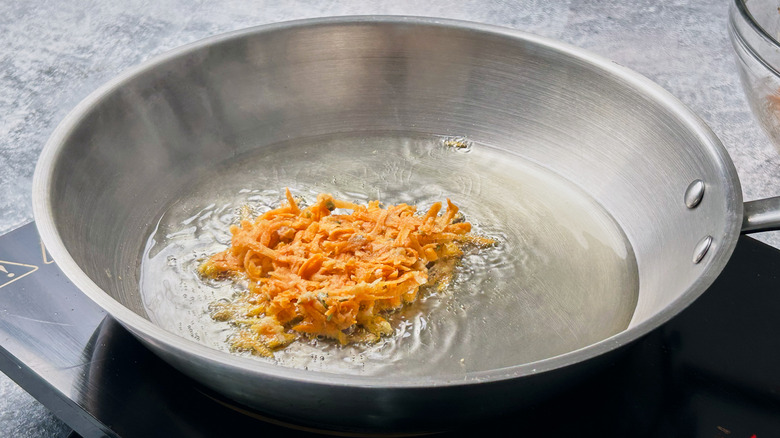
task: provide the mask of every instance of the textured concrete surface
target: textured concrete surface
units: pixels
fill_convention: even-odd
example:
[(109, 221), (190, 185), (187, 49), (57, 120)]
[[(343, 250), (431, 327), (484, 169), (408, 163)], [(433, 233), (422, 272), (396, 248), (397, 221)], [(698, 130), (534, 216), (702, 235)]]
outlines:
[[(606, 1), (597, 0), (447, 1), (390, 0), (386, 1), (287, 1), (283, 2), (243, 1), (191, 1), (178, 0), (103, 2), (85, 0), (65, 2), (33, 0), (23, 2), (0, 0), (0, 234), (31, 220), (31, 182), (36, 159), (50, 132), (71, 108), (91, 90), (127, 68), (168, 49), (218, 33), (261, 24), (308, 17), (356, 14), (389, 14), (449, 17), (506, 26), (569, 42), (612, 59), (649, 77), (687, 104), (708, 123), (727, 147), (739, 172), (746, 201), (780, 194), (780, 156), (763, 134), (750, 113), (740, 85), (726, 31), (728, 0)], [(62, 424), (4, 376), (0, 375), (0, 436), (57, 436), (65, 430)], [(780, 233), (765, 233), (760, 239), (780, 248)]]

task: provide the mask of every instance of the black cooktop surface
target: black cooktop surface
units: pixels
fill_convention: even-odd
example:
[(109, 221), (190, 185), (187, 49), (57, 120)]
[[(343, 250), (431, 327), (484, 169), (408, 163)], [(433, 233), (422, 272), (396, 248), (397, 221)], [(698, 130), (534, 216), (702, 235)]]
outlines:
[[(444, 432), (438, 436), (487, 436), (510, 433), (515, 436), (542, 437), (662, 437), (755, 438), (780, 437), (780, 251), (747, 237), (741, 237), (735, 253), (721, 276), (705, 294), (673, 320), (630, 345), (601, 372), (547, 402), (494, 420)], [(257, 436), (314, 436), (321, 432), (280, 423), (233, 405), (183, 376), (148, 351), (68, 281), (43, 249), (33, 223), (0, 237), (0, 370), (34, 396), (80, 435), (135, 437), (166, 436), (208, 437), (247, 433)]]

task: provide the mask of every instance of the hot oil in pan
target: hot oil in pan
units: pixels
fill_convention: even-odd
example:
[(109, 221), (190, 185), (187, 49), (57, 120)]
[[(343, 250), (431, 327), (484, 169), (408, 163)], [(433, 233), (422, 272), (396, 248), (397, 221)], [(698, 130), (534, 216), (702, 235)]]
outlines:
[(628, 326), (638, 299), (637, 265), (628, 241), (616, 223), (596, 202), (565, 179), (500, 149), (451, 141), (435, 136), (399, 137), (397, 133), (371, 136), (332, 136), (298, 140), (263, 148), (251, 155), (230, 161), (193, 183), (187, 194), (169, 208), (148, 240), (141, 266), (141, 291), (150, 319), (165, 329), (214, 348), (227, 351), (231, 327), (208, 317), (208, 303), (231, 296), (237, 288), (232, 282), (205, 281), (198, 277), (197, 268), (208, 256), (223, 249), (230, 242), (229, 225), (235, 223), (242, 206), (249, 205), (255, 215), (280, 204), (285, 186), (311, 203), (319, 192), (328, 192), (338, 198), (362, 203), (377, 199), (387, 204), (410, 203), (425, 212), (432, 203), (450, 197), (474, 226), (474, 232), (497, 239), (497, 246), (466, 253), (452, 283), (444, 293), (427, 292), (420, 300), (389, 317), (396, 333), (376, 344), (340, 346), (331, 340), (301, 340), (277, 352), (274, 359), (256, 358), (291, 367), (351, 374), (437, 375), (494, 369), (544, 359), (581, 348), (620, 332)]

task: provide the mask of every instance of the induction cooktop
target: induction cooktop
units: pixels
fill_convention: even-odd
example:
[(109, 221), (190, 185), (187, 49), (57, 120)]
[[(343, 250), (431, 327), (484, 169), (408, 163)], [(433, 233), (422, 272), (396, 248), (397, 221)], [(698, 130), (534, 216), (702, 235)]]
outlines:
[[(708, 291), (676, 318), (623, 349), (601, 371), (547, 401), (496, 419), (441, 432), (438, 436), (492, 436), (509, 432), (514, 436), (541, 437), (665, 437), (754, 438), (780, 437), (780, 251), (743, 235), (723, 273)], [(0, 369), (73, 429), (72, 436), (149, 437), (155, 436), (218, 437), (249, 433), (253, 436), (315, 436), (335, 433), (278, 421), (237, 405), (211, 392), (167, 365), (139, 343), (128, 332), (71, 284), (52, 260), (41, 243), (33, 222), (0, 237)]]

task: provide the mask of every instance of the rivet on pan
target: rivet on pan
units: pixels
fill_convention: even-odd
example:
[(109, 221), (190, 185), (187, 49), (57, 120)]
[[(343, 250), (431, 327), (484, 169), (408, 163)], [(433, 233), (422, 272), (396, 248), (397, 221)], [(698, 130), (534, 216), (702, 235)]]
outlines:
[(701, 240), (696, 246), (694, 250), (693, 261), (694, 264), (699, 264), (708, 251), (714, 238), (708, 235)]
[(705, 185), (703, 181), (699, 179), (692, 182), (685, 191), (685, 195), (684, 199), (686, 206), (690, 209), (694, 208), (699, 205), (704, 195)]

